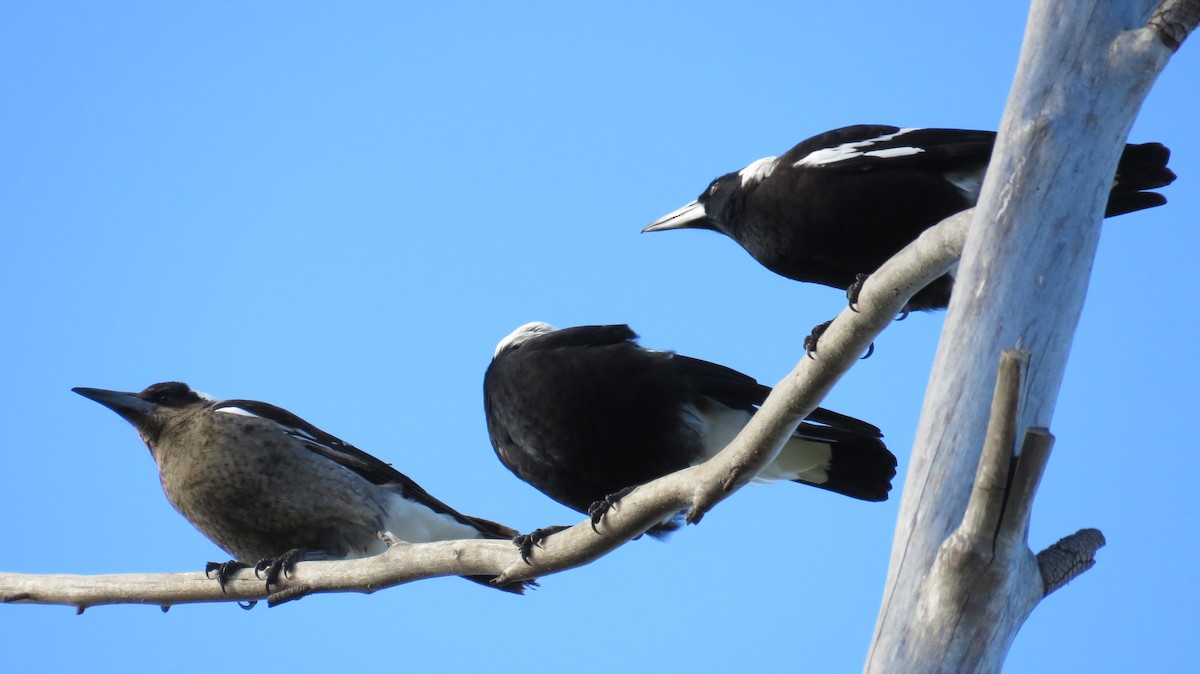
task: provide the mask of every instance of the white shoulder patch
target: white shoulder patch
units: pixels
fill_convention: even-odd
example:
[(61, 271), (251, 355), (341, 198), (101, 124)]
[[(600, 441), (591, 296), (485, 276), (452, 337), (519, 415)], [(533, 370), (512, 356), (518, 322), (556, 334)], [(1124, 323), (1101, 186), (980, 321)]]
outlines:
[(239, 407), (222, 407), (215, 410), (215, 412), (220, 413), (232, 414), (236, 415), (254, 417), (258, 417), (260, 416)]
[(494, 358), (505, 350), (519, 345), (539, 335), (548, 333), (558, 330), (554, 326), (543, 322), (531, 322), (521, 326), (505, 337), (497, 344), (494, 354)]
[(760, 159), (753, 162), (738, 172), (741, 182), (741, 187), (746, 187), (752, 183), (757, 183), (762, 181), (772, 174), (777, 164), (777, 156), (773, 156)]
[(844, 143), (834, 147), (817, 150), (804, 157), (792, 165), (796, 167), (807, 166), (818, 167), (862, 156), (884, 158), (888, 158), (918, 154), (925, 150), (917, 147), (897, 147), (874, 150), (868, 149), (873, 145), (887, 142), (918, 128), (904, 128), (893, 133), (866, 140)]

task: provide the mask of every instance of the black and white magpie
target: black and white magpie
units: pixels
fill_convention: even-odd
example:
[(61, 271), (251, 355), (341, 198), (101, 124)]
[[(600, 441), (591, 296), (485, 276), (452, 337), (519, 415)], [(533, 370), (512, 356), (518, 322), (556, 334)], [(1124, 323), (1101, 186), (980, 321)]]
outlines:
[[(561, 329), (537, 321), (522, 326), (499, 342), (484, 378), (485, 411), (490, 439), (501, 462), (517, 476), (559, 503), (584, 513), (631, 488), (667, 474), (703, 462), (724, 448), (739, 432), (771, 390), (748, 376), (720, 365), (664, 351), (646, 349), (635, 343), (636, 335), (627, 325), (583, 326)], [(792, 480), (867, 501), (886, 501), (897, 462), (881, 440), (880, 430), (869, 423), (818, 408), (789, 440), (774, 463), (757, 476), (760, 481)], [(662, 535), (678, 526), (678, 517), (652, 527), (650, 535)]]
[[(762, 158), (746, 167), (713, 180), (698, 199), (652, 222), (643, 232), (688, 228), (715, 230), (731, 237), (766, 268), (788, 278), (842, 288), (853, 286), (860, 274), (870, 274), (927, 228), (976, 203), (995, 140), (995, 132), (949, 129), (921, 129), (879, 125), (856, 125), (825, 132), (801, 142), (781, 156)], [(1166, 166), (1170, 151), (1160, 143), (1127, 145), (1118, 166), (1105, 217), (1160, 206), (1167, 201), (1161, 194), (1147, 191), (1169, 185), (1176, 177)], [(907, 310), (940, 309), (947, 305), (954, 277), (950, 273), (916, 294), (908, 303)]]
[[(457, 539), (512, 539), (518, 532), (494, 522), (464, 515), (440, 501), (390, 465), (321, 430), (293, 414), (271, 404), (249, 400), (217, 400), (196, 392), (182, 382), (163, 382), (136, 393), (77, 387), (73, 391), (113, 410), (136, 428), (158, 465), (162, 487), (169, 502), (203, 534), (235, 558), (232, 562), (208, 564), (222, 586), (233, 571), (254, 564), (257, 571), (265, 570), (268, 588), (297, 561), (359, 558), (386, 551), (385, 537), (415, 543)], [(521, 594), (525, 583), (490, 586)], [(478, 583), (491, 584), (488, 577), (468, 577)]]

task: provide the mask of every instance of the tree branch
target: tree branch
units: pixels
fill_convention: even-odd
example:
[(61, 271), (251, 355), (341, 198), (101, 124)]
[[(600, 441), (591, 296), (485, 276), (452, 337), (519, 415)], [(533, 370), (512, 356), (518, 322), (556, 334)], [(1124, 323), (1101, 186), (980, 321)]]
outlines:
[(270, 597), (252, 571), (241, 571), (226, 584), (226, 592), (202, 573), (84, 575), (32, 575), (0, 572), (0, 602), (72, 605), (80, 609), (103, 604), (136, 603), (167, 607), (181, 603), (262, 600), (280, 603), (313, 593), (374, 591), (425, 578), (455, 575), (494, 575), (502, 583), (541, 577), (591, 563), (666, 518), (685, 509), (693, 523), (726, 497), (753, 479), (775, 456), (800, 423), (897, 314), (914, 293), (943, 274), (959, 259), (972, 211), (964, 211), (931, 228), (871, 276), (862, 287), (857, 312), (845, 309), (822, 336), (816, 359), (802, 356), (793, 372), (777, 385), (751, 422), (727, 448), (707, 462), (642, 485), (621, 499), (594, 530), (588, 520), (548, 537), (525, 564), (508, 541), (452, 541), (422, 544), (397, 544), (381, 555), (359, 560), (300, 563)]

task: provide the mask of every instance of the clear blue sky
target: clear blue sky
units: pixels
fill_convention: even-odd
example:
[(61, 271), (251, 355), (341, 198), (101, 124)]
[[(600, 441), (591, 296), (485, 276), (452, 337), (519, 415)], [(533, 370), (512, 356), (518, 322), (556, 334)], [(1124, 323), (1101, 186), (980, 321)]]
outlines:
[[(387, 460), (456, 508), (525, 529), (581, 519), (511, 476), (491, 453), (482, 413), (481, 380), (496, 342), (519, 324), (538, 319), (559, 325), (628, 322), (650, 346), (722, 362), (771, 384), (792, 368), (808, 328), (841, 310), (840, 292), (792, 283), (761, 268), (730, 240), (704, 231), (639, 235), (644, 224), (695, 197), (712, 178), (826, 129), (853, 123), (996, 128), (1007, 94), (1023, 33), (1024, 7), (932, 2), (896, 11), (894, 3), (677, 3), (616, 9), (554, 3), (441, 5), (266, 3), (6, 3), (0, 5), (0, 284), (0, 408), (7, 438), (0, 503), (0, 570), (89, 573), (197, 570), (224, 555), (173, 511), (160, 492), (152, 459), (127, 423), (69, 390), (73, 385), (133, 390), (174, 378), (214, 395), (268, 400)], [(217, 605), (96, 607), (80, 617), (63, 607), (0, 606), (5, 665), (15, 672), (119, 668), (123, 671), (303, 671), (390, 667), (416, 671), (728, 671), (733, 667), (851, 673), (860, 669), (876, 616), (905, 469), (942, 315), (917, 315), (893, 326), (825, 403), (881, 426), (902, 467), (892, 502), (871, 505), (788, 484), (746, 489), (667, 543), (640, 540), (587, 567), (545, 579), (542, 589), (522, 599), (444, 578), (366, 595), (320, 595), (273, 610)], [(1081, 527), (1098, 526), (1110, 539), (1096, 568), (1041, 604), (1009, 654), (1009, 671), (1171, 671), (1200, 662), (1195, 484), (1200, 465), (1194, 430), (1200, 198), (1199, 45), (1187, 43), (1153, 89), (1131, 139), (1167, 143), (1178, 175), (1168, 206), (1108, 222), (1053, 428), (1059, 440), (1034, 512), (1031, 542), (1036, 550)]]

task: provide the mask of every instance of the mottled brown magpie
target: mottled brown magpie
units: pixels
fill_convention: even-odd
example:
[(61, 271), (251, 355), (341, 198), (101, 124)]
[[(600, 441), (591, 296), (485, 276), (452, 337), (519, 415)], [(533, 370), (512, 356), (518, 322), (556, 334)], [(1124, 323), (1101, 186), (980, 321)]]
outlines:
[[(997, 134), (991, 131), (859, 125), (835, 129), (804, 140), (781, 156), (764, 158), (712, 181), (699, 198), (651, 223), (643, 232), (688, 228), (713, 230), (731, 237), (765, 267), (787, 278), (842, 288), (854, 286), (860, 274), (869, 274), (926, 229), (976, 203)], [(1127, 145), (1118, 165), (1105, 215), (1113, 216), (1162, 205), (1167, 199), (1151, 190), (1169, 185), (1176, 177), (1167, 167), (1170, 151), (1158, 143)], [(906, 310), (932, 310), (946, 307), (954, 280), (951, 272), (914, 295)]]
[[(386, 551), (385, 538), (415, 543), (457, 539), (511, 539), (518, 532), (494, 522), (464, 515), (434, 497), (390, 465), (272, 404), (250, 400), (218, 400), (197, 392), (182, 382), (157, 383), (138, 393), (76, 387), (73, 391), (113, 410), (135, 427), (159, 467), (161, 485), (169, 502), (206, 537), (234, 557), (234, 561), (207, 565), (223, 586), (231, 573), (254, 564), (256, 572), (265, 571), (268, 589), (298, 561), (363, 558)], [(489, 577), (470, 577), (473, 581), (515, 593), (522, 593), (525, 583), (491, 585)]]
[[(597, 325), (559, 329), (536, 321), (522, 326), (499, 342), (484, 378), (484, 398), (488, 431), (498, 458), (516, 475), (551, 498), (579, 512), (592, 514), (595, 523), (611, 503), (630, 488), (704, 461), (723, 449), (740, 432), (771, 389), (728, 367), (669, 352), (644, 348), (635, 343), (636, 335), (627, 325)], [(886, 501), (897, 461), (884, 445), (878, 427), (819, 407), (797, 430), (775, 461), (756, 478), (761, 481), (792, 480), (867, 501)], [(660, 536), (679, 526), (677, 516), (654, 526), (648, 533)]]

